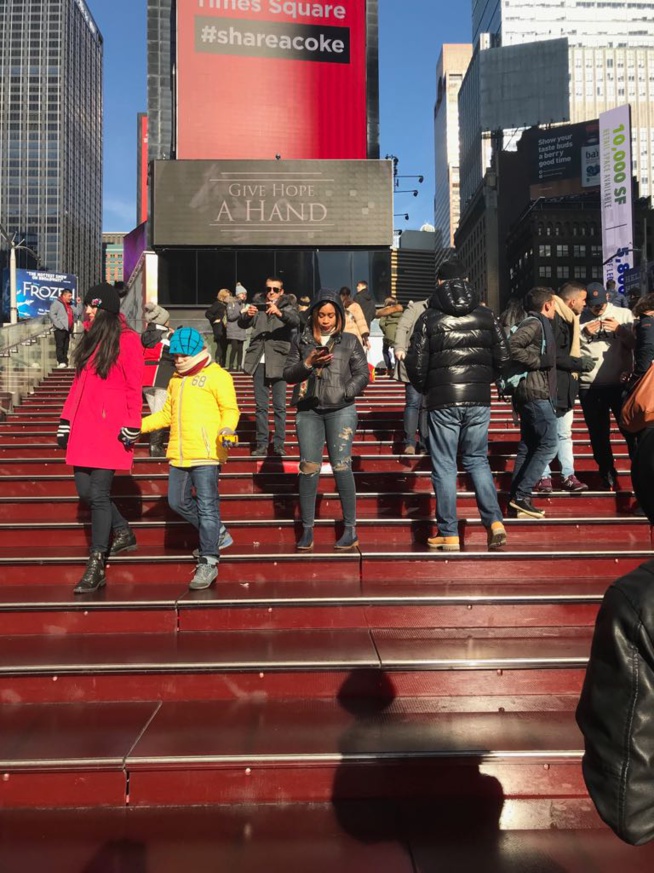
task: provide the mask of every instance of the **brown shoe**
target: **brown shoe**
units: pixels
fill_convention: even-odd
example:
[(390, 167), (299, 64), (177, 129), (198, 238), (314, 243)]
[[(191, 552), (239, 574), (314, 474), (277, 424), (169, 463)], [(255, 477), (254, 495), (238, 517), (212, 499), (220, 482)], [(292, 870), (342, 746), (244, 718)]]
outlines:
[(427, 543), (429, 548), (438, 550), (456, 552), (460, 551), (460, 540), (458, 536), (438, 536), (427, 539)]
[(506, 531), (502, 522), (493, 522), (487, 530), (487, 546), (489, 551), (493, 551), (499, 549), (507, 543), (507, 536)]

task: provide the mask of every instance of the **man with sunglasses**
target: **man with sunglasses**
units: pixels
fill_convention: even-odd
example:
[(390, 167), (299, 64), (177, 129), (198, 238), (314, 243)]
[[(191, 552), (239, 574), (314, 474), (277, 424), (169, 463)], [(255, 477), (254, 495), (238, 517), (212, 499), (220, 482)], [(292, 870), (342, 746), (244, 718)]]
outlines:
[[(632, 371), (635, 340), (632, 327), (633, 315), (630, 310), (616, 306), (609, 298), (609, 294), (601, 283), (595, 282), (588, 285), (586, 311), (581, 314), (581, 353), (594, 359), (595, 365), (592, 371), (580, 375), (580, 399), (590, 438), (593, 455), (599, 469), (602, 487), (608, 491), (617, 487), (617, 478), (610, 438), (610, 414), (619, 422), (624, 380)], [(623, 433), (631, 454), (633, 436)]]
[(271, 391), (274, 415), (274, 432), (272, 453), (281, 457), (285, 454), (286, 394), (286, 383), (282, 377), (286, 358), (289, 351), (293, 331), (299, 327), (300, 319), (297, 307), (284, 293), (282, 280), (276, 277), (266, 279), (265, 292), (265, 301), (250, 304), (242, 313), (237, 322), (240, 327), (252, 329), (250, 344), (245, 355), (244, 371), (253, 376), (256, 412), (256, 442), (251, 456), (264, 457), (269, 453), (269, 412)]

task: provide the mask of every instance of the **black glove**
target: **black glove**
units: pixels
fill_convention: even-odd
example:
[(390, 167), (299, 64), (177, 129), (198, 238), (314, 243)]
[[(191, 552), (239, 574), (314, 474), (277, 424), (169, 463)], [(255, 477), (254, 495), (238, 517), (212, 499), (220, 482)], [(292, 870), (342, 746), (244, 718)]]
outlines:
[(118, 438), (124, 445), (128, 449), (132, 447), (140, 435), (140, 428), (136, 428), (122, 427), (118, 436)]
[(60, 419), (57, 431), (56, 438), (58, 446), (66, 450), (70, 434), (70, 420)]
[(592, 356), (582, 355), (580, 360), (581, 362), (581, 373), (588, 373), (593, 371), (596, 365), (596, 361)]

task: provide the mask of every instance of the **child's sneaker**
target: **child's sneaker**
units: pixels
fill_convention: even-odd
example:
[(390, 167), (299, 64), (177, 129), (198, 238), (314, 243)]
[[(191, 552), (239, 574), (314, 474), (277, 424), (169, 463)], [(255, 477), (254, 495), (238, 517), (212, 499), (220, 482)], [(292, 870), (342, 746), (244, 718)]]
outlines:
[[(218, 547), (220, 551), (228, 548), (233, 545), (233, 539), (227, 528), (221, 524), (219, 543)], [(200, 552), (199, 548), (195, 548), (192, 553), (193, 557), (197, 559), (200, 557)]]
[(189, 586), (189, 590), (203, 590), (209, 588), (217, 578), (218, 574), (218, 565), (215, 563), (209, 563), (206, 558), (200, 558), (193, 578)]

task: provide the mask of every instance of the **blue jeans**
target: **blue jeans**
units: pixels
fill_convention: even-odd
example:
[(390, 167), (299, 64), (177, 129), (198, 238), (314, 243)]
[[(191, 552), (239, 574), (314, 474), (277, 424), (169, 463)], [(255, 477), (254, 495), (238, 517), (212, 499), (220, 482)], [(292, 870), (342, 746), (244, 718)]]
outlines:
[[(556, 457), (558, 458), (561, 468), (561, 475), (564, 480), (574, 475), (574, 461), (572, 435), (572, 427), (574, 414), (574, 410), (571, 409), (565, 412), (561, 411), (556, 411), (557, 423), (557, 436), (558, 444)], [(543, 471), (542, 478), (551, 478), (551, 470), (549, 462)]]
[(488, 459), (488, 432), (490, 420), (490, 406), (454, 406), (433, 410), (428, 413), (429, 425), (429, 446), (432, 468), (432, 480), (436, 497), (436, 514), (439, 536), (458, 536), (456, 500), (457, 496), (457, 453), (460, 449), (462, 467), (471, 477), (482, 522), (487, 528), (495, 521), (502, 521), (502, 514), (499, 506), (496, 489)]
[(356, 523), (356, 495), (351, 456), (352, 445), (358, 422), (357, 408), (353, 403), (340, 409), (332, 410), (299, 410), (296, 415), (296, 427), (300, 451), (299, 497), (302, 522), (305, 527), (312, 527), (315, 519), (315, 505), (324, 445), (327, 450), (342, 508), (345, 526), (354, 527)]
[(171, 508), (199, 531), (199, 556), (208, 558), (211, 563), (217, 563), (219, 555), (220, 521), (220, 509), (218, 483), (220, 469), (219, 465), (201, 465), (193, 467), (169, 467), (168, 501)]
[(406, 383), (405, 390), (404, 433), (404, 442), (405, 446), (416, 446), (416, 431), (419, 431), (419, 441), (423, 446), (427, 446), (428, 436), (428, 429), (427, 414), (423, 404), (423, 395), (418, 392), (410, 383)]
[(270, 396), (271, 390), (274, 415), (274, 448), (278, 449), (283, 448), (285, 439), (286, 417), (286, 391), (287, 383), (281, 379), (268, 379), (265, 375), (265, 363), (260, 363), (256, 368), (253, 375), (253, 382), (256, 411), (255, 415), (256, 447), (267, 447), (269, 440), (269, 414)]
[(543, 471), (556, 454), (558, 446), (557, 427), (557, 418), (550, 400), (535, 400), (525, 404), (519, 409), (521, 438), (516, 458), (510, 489), (510, 499), (531, 499), (532, 490), (543, 475)]

